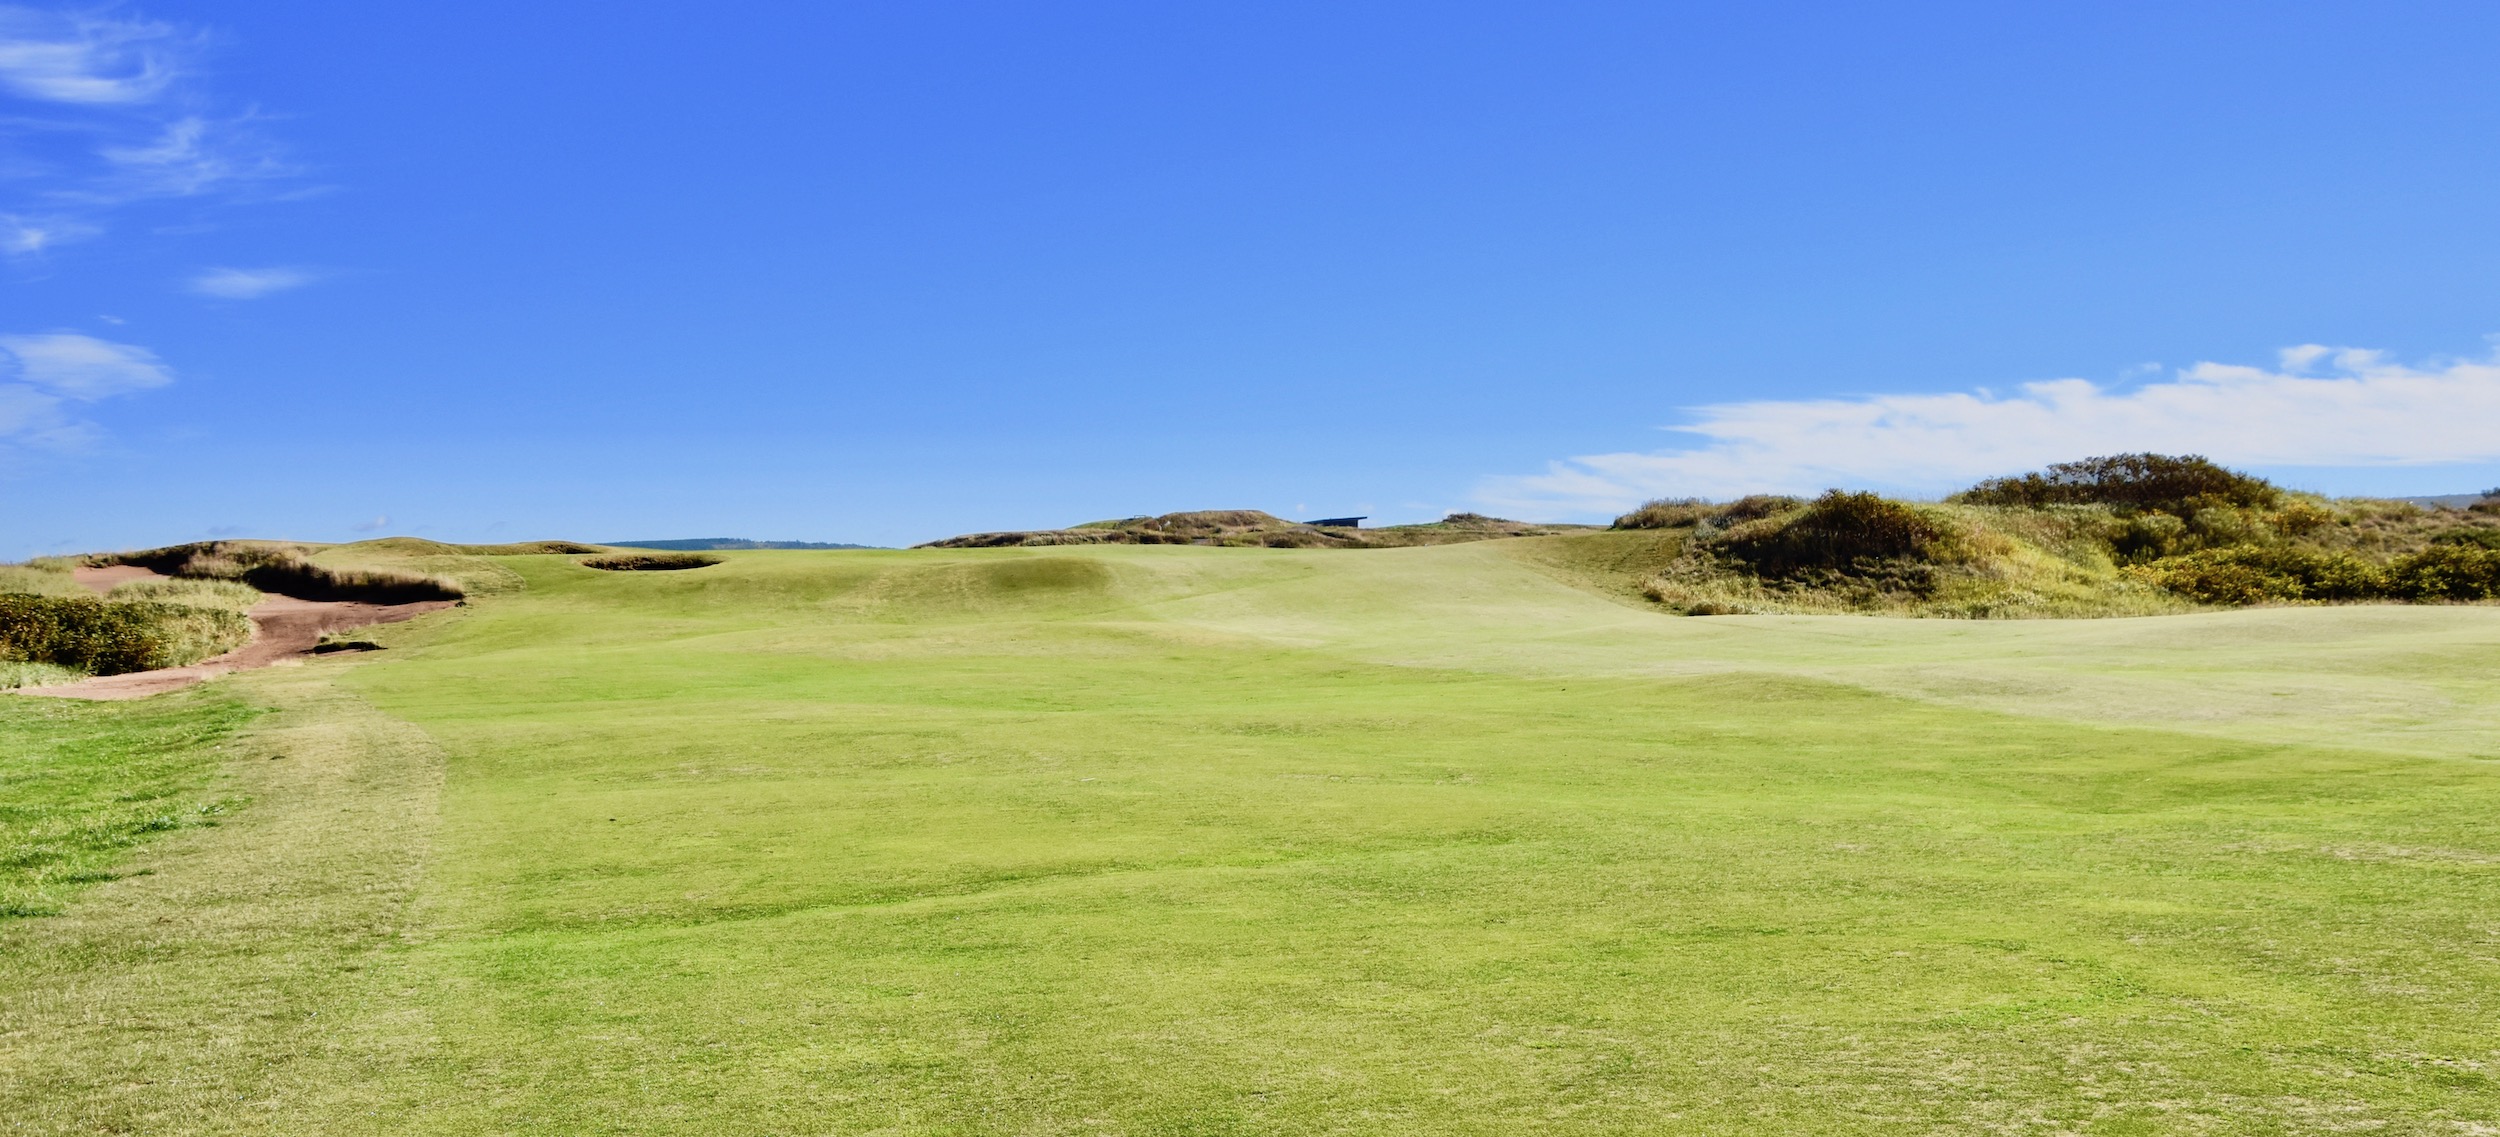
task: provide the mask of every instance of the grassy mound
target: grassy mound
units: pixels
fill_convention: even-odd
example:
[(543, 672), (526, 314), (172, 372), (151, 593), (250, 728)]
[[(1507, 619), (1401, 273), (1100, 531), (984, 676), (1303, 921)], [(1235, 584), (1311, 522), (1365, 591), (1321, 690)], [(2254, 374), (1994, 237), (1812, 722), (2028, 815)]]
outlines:
[(1209, 510), (1089, 522), (1063, 529), (977, 533), (926, 543), (919, 548), (975, 548), (1110, 544), (1291, 548), (1384, 548), (1447, 544), (1511, 537), (1552, 535), (1591, 527), (1528, 523), (1469, 513), (1453, 513), (1437, 522), (1369, 529), (1315, 525), (1289, 521), (1258, 510)]
[(239, 647), (250, 638), (251, 623), (239, 612), (223, 608), (147, 602), (111, 602), (91, 597), (0, 595), (0, 660), (43, 664), (101, 675), (183, 666)]
[(2144, 615), (2199, 606), (2373, 601), (2470, 602), (2500, 599), (2500, 516), (2365, 499), (2331, 501), (2292, 493), (2201, 458), (2132, 454), (2054, 465), (2044, 472), (1989, 480), (1942, 503), (1908, 503), (1836, 490), (1813, 501), (1764, 495), (1719, 505), (1692, 499), (1654, 501), (1616, 520), (1617, 530), (1683, 531), (1689, 535), (1678, 558), (1648, 578), (1643, 594), (1690, 614), (1855, 611), (1905, 615), (1983, 617)]
[(465, 594), (459, 585), (437, 577), (382, 568), (352, 569), (314, 563), (309, 547), (281, 543), (249, 541), (212, 541), (90, 558), (94, 563), (138, 565), (173, 577), (240, 582), (258, 590), (307, 600), (394, 603), (460, 599)]
[(693, 553), (651, 553), (615, 554), (590, 557), (578, 562), (585, 567), (609, 571), (671, 571), (697, 569), (721, 563), (721, 558)]
[(108, 599), (116, 601), (139, 601), (225, 609), (244, 613), (265, 599), (265, 594), (249, 585), (229, 580), (172, 578), (132, 581), (115, 586), (108, 594)]
[(71, 574), (72, 562), (57, 558), (40, 558), (21, 564), (0, 565), (0, 594), (50, 595), (57, 596), (89, 596), (91, 591), (75, 582)]

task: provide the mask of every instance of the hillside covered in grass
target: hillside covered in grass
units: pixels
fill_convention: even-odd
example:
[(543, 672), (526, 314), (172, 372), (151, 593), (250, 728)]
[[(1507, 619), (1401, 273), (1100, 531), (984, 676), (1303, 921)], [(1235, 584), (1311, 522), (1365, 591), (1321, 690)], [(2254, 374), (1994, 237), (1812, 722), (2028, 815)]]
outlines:
[(2500, 494), (2464, 511), (2375, 499), (2331, 499), (2295, 493), (2197, 457), (2132, 454), (2061, 464), (2041, 472), (1987, 481), (1939, 502), (1908, 502), (1836, 490), (1812, 500), (1766, 495), (1725, 502), (1656, 500), (1616, 520), (1617, 530), (1656, 532), (1672, 542), (1639, 586), (1647, 598), (1689, 614), (1854, 612), (1948, 617), (2044, 617), (2146, 615), (2217, 606), (2350, 602), (2452, 603), (2500, 600)]

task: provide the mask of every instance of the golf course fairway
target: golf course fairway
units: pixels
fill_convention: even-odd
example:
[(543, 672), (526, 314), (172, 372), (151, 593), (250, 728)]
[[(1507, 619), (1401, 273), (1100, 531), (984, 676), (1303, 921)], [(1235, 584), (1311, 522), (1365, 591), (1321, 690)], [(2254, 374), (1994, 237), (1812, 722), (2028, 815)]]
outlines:
[(1670, 616), (1609, 593), (1586, 567), (1605, 533), (1374, 551), (1143, 547), (736, 553), (692, 572), (595, 572), (562, 555), (475, 558), (504, 587), (371, 636), (389, 649), (252, 672), (127, 705), (0, 698), (0, 806), (62, 790), (74, 749), (87, 801), (139, 800), (95, 754), (138, 746), (165, 817), (0, 921), (0, 1132), (573, 1134), (2500, 1133), (2500, 607), (2284, 607), (2099, 622)]

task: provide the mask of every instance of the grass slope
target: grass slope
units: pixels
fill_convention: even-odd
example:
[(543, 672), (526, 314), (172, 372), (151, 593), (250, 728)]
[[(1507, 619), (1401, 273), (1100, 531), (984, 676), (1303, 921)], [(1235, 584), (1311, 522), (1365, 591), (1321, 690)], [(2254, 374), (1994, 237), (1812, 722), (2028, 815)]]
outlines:
[[(648, 1133), (1951, 1132), (2463, 1132), (2500, 1112), (2493, 1072), (2500, 734), (2500, 609), (2332, 608), (2081, 622), (1882, 621), (1831, 617), (1665, 618), (1609, 580), (1676, 553), (1668, 537), (1594, 534), (1361, 552), (1097, 546), (910, 553), (733, 553), (702, 573), (598, 573), (563, 555), (497, 558), (524, 588), (483, 596), (463, 615), (385, 629), (397, 651), (226, 680), (225, 689), (281, 709), (246, 738), (323, 754), (330, 777), (253, 783), (254, 805), (224, 827), (170, 838), (152, 876), (105, 884), (67, 918), (2, 924), (0, 1105), (19, 1130)], [(150, 952), (107, 951), (124, 921), (171, 918)], [(281, 779), (291, 764), (237, 754), (230, 778)], [(334, 835), (335, 848), (273, 855), (301, 825)], [(272, 900), (246, 904), (229, 884), (257, 864)]]

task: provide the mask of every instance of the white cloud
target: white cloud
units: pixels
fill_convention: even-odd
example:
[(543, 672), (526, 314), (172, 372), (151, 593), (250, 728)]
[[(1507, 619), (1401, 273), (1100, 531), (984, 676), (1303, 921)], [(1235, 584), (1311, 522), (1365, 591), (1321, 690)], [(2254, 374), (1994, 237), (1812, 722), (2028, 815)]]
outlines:
[(257, 269), (218, 268), (207, 270), (189, 281), (189, 289), (197, 294), (223, 299), (248, 300), (303, 286), (315, 280), (314, 274), (301, 269), (280, 267)]
[(155, 100), (178, 75), (187, 44), (171, 26), (160, 23), (47, 13), (19, 6), (0, 6), (0, 86), (29, 99), (72, 105), (131, 105)]
[(1485, 504), (1523, 513), (1601, 514), (1661, 496), (1729, 497), (1754, 492), (1812, 492), (1838, 484), (1932, 493), (2083, 456), (2132, 451), (2195, 453), (2244, 466), (2369, 467), (2500, 461), (2500, 350), (2489, 357), (2412, 366), (2391, 363), (2379, 352), (2305, 345), (2285, 350), (2275, 368), (2199, 363), (2163, 380), (2125, 387), (2069, 378), (2028, 383), (2006, 397), (1983, 391), (1721, 404), (1691, 409), (1691, 421), (1667, 429), (1701, 438), (1700, 445), (1678, 450), (1590, 455), (1554, 462), (1543, 474), (1487, 478), (1477, 495)]
[(74, 333), (0, 335), (0, 443), (43, 449), (70, 449), (93, 439), (97, 429), (72, 414), (73, 405), (163, 386), (173, 381), (173, 373), (152, 351), (133, 345), (116, 343)]
[(0, 139), (0, 255), (33, 256), (100, 233), (110, 213), (143, 201), (240, 195), (293, 172), (255, 128), (251, 112), (217, 112), (195, 77), (201, 36), (170, 24), (52, 12), (0, 3), (0, 109), (17, 100), (33, 109), (10, 115)]
[(16, 382), (63, 398), (86, 401), (163, 386), (173, 381), (172, 373), (153, 352), (138, 346), (111, 342), (80, 334), (66, 332), (28, 335), (0, 335), (0, 356), (14, 361)]

